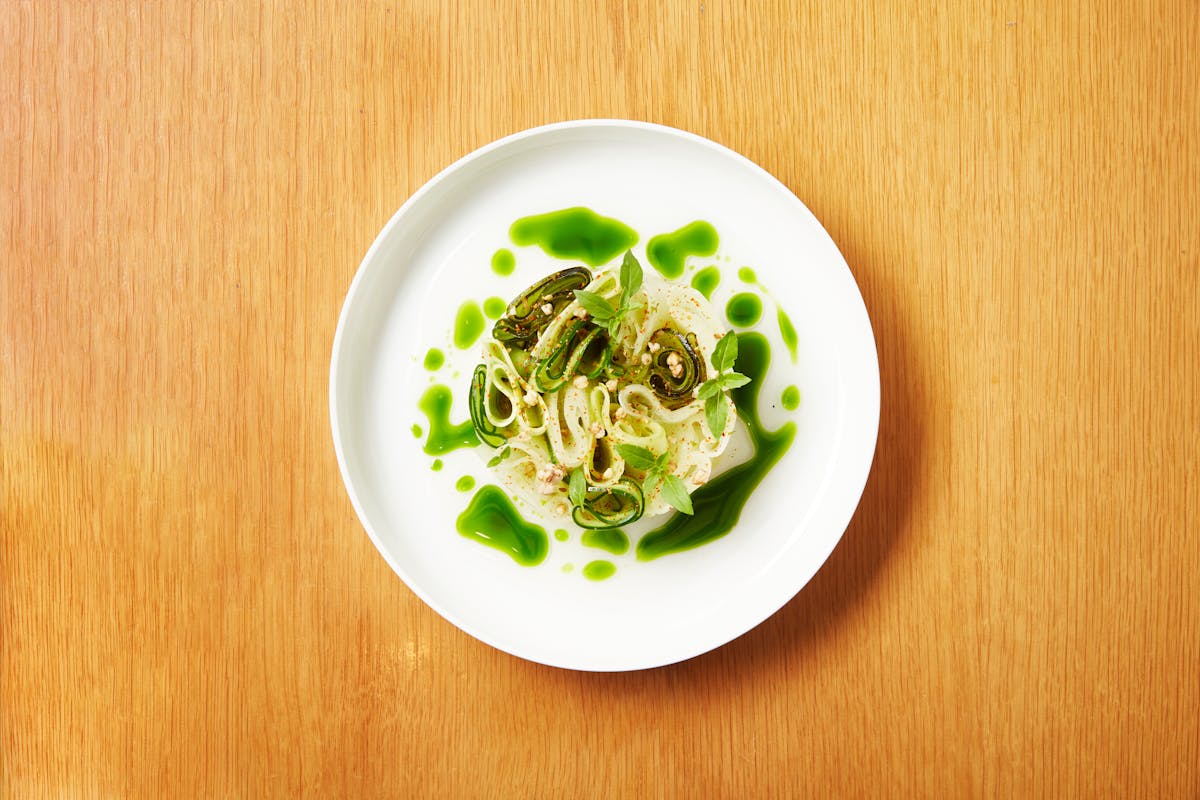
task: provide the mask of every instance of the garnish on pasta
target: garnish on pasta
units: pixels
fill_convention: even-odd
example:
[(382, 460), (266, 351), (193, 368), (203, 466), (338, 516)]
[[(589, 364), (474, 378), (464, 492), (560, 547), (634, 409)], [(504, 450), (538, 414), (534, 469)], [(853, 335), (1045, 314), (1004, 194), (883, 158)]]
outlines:
[(736, 356), (736, 338), (724, 329), (706, 298), (694, 289), (645, 276), (637, 259), (628, 251), (618, 269), (593, 274), (586, 267), (572, 267), (546, 277), (518, 295), (495, 325), (472, 377), (469, 406), (479, 440), (495, 450), (489, 463), (509, 490), (555, 517), (568, 518), (586, 529), (614, 528), (673, 509), (692, 514), (690, 493), (709, 480), (713, 460), (726, 448), (738, 419), (728, 391), (749, 380), (731, 370)]

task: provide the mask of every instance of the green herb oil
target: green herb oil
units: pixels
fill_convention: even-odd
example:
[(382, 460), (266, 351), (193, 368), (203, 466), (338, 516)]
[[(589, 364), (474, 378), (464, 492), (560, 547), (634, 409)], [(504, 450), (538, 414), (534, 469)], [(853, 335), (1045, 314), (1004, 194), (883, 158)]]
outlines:
[(483, 314), (478, 304), (474, 301), (467, 301), (461, 305), (456, 315), (454, 329), (454, 344), (461, 349), (466, 349), (473, 345), (483, 332), (485, 325)]
[(708, 299), (711, 300), (712, 294), (720, 283), (721, 276), (719, 270), (714, 266), (709, 266), (698, 271), (693, 277), (691, 283), (692, 287), (696, 289)]
[(544, 560), (548, 551), (548, 537), (544, 529), (523, 519), (504, 492), (494, 485), (486, 485), (475, 494), (467, 507), (457, 519), (456, 526), (459, 533), (465, 537), (504, 552), (520, 565), (535, 566)]
[(441, 350), (434, 348), (430, 348), (427, 352), (424, 359), (423, 364), (426, 370), (435, 371), (439, 369), (443, 366), (445, 359), (444, 354)]
[(480, 444), (470, 419), (460, 424), (453, 424), (449, 418), (452, 401), (451, 391), (447, 386), (436, 384), (427, 389), (418, 403), (418, 408), (427, 416), (429, 423), (429, 433), (423, 449), (425, 453), (432, 455), (440, 455), (461, 447), (472, 447)]
[(663, 525), (647, 533), (636, 545), (638, 560), (648, 560), (697, 547), (726, 535), (736, 524), (743, 508), (756, 487), (790, 447), (796, 432), (795, 424), (791, 421), (772, 433), (763, 427), (758, 411), (758, 394), (770, 362), (770, 349), (767, 340), (759, 333), (739, 333), (739, 352), (735, 369), (751, 378), (751, 383), (730, 392), (754, 445), (754, 455), (750, 460), (733, 468), (711, 480), (691, 495), (695, 515), (676, 514)]
[(782, 394), (781, 401), (783, 406), (789, 410), (794, 410), (799, 407), (800, 399), (800, 394), (797, 386), (792, 385), (785, 388)]
[(597, 560), (588, 563), (582, 568), (582, 573), (587, 580), (598, 581), (606, 580), (611, 577), (616, 571), (616, 567), (612, 562), (605, 560)]
[(734, 295), (728, 302), (726, 308), (726, 315), (730, 322), (739, 327), (748, 327), (758, 322), (762, 314), (762, 303), (759, 297), (755, 294), (743, 292)]
[(582, 544), (586, 546), (604, 550), (615, 555), (621, 555), (629, 551), (630, 543), (627, 535), (621, 529), (604, 529), (600, 530), (585, 530), (582, 536)]
[(507, 309), (507, 304), (502, 298), (496, 297), (490, 297), (483, 302), (482, 307), (484, 312), (487, 317), (494, 320), (498, 319), (504, 315)]
[(697, 220), (673, 232), (652, 237), (647, 244), (647, 258), (660, 274), (669, 279), (679, 278), (683, 274), (686, 260), (689, 256), (712, 256), (719, 246), (719, 237), (714, 227), (708, 222)]
[(493, 255), (491, 261), (491, 267), (493, 272), (498, 275), (505, 276), (511, 275), (515, 268), (515, 259), (513, 254), (510, 250), (502, 248), (496, 251)]
[(588, 208), (574, 207), (548, 213), (521, 218), (512, 224), (508, 233), (513, 243), (522, 246), (537, 245), (550, 256), (566, 260), (579, 260), (592, 267), (604, 265), (636, 244), (638, 236), (634, 230), (618, 220), (601, 216)]

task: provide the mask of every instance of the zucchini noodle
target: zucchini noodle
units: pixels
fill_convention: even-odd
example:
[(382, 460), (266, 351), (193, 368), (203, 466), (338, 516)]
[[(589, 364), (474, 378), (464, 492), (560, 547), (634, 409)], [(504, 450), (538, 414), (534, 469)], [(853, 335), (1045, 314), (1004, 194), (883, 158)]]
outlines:
[[(584, 527), (613, 527), (672, 510), (662, 495), (661, 481), (645, 482), (647, 473), (624, 461), (617, 445), (635, 445), (657, 458), (666, 455), (664, 474), (679, 477), (689, 493), (709, 480), (713, 460), (727, 447), (738, 418), (727, 391), (721, 396), (728, 408), (724, 432), (718, 437), (708, 429), (704, 404), (695, 395), (707, 376), (719, 374), (712, 362), (713, 348), (726, 333), (708, 301), (692, 287), (670, 284), (648, 275), (635, 294), (623, 298), (619, 274), (607, 270), (593, 277), (585, 267), (573, 267), (543, 279), (514, 300), (494, 327), (471, 381), (471, 416), (480, 439), (494, 449), (495, 471), (505, 487), (554, 518), (571, 518)], [(628, 309), (614, 325), (591, 316), (573, 293), (581, 289), (605, 299), (616, 310), (628, 299)], [(587, 479), (583, 504), (572, 503), (568, 481), (576, 469)]]

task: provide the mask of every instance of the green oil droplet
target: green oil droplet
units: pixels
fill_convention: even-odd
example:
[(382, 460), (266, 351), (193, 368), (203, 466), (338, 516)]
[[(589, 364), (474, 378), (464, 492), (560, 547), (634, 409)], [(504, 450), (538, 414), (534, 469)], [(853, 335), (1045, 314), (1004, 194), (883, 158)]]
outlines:
[(758, 412), (759, 391), (770, 362), (770, 347), (765, 337), (757, 333), (742, 333), (738, 337), (739, 350), (735, 370), (751, 378), (751, 382), (730, 392), (753, 443), (754, 453), (751, 459), (717, 476), (692, 494), (694, 515), (676, 514), (663, 525), (647, 533), (637, 544), (638, 560), (649, 560), (702, 545), (724, 536), (734, 527), (744, 506), (757, 486), (790, 447), (796, 432), (795, 423), (790, 422), (773, 432), (765, 430)]
[(443, 366), (445, 359), (444, 354), (441, 350), (434, 348), (430, 348), (426, 353), (423, 364), (426, 370), (435, 371), (439, 369)]
[(683, 273), (686, 260), (689, 256), (710, 256), (715, 253), (719, 244), (719, 237), (714, 227), (706, 221), (697, 220), (673, 232), (652, 237), (647, 244), (647, 257), (651, 264), (667, 279), (678, 279)]
[(466, 475), (459, 478), (455, 485), (456, 490), (460, 492), (467, 492), (474, 488), (475, 484), (475, 480), (471, 475)]
[(494, 253), (491, 260), (491, 265), (492, 271), (498, 275), (505, 276), (511, 275), (515, 268), (515, 259), (513, 253), (509, 250), (505, 248), (501, 248)]
[(593, 267), (604, 265), (637, 243), (638, 237), (636, 232), (618, 220), (601, 216), (588, 208), (574, 207), (548, 213), (520, 218), (509, 229), (510, 238), (517, 246), (537, 245), (551, 257), (569, 260), (580, 260)]
[(485, 324), (484, 318), (478, 303), (471, 301), (466, 301), (460, 307), (456, 315), (454, 329), (454, 344), (461, 349), (466, 349), (475, 343), (484, 330)]
[(412, 435), (416, 438), (421, 438), (423, 431), (420, 425), (414, 423), (411, 428)]
[(712, 293), (716, 289), (720, 282), (721, 277), (720, 272), (715, 266), (709, 266), (698, 271), (692, 278), (691, 285), (707, 298), (711, 300)]
[(749, 327), (760, 320), (762, 312), (762, 302), (757, 295), (750, 293), (738, 293), (731, 298), (726, 307), (726, 316), (732, 324), (741, 327)]
[(507, 309), (507, 304), (502, 298), (496, 297), (490, 297), (485, 300), (482, 305), (485, 315), (492, 320), (498, 319), (504, 315)]
[(777, 306), (777, 321), (782, 339), (789, 351), (790, 356), (793, 363), (797, 362), (797, 355), (798, 339), (796, 331), (790, 319), (781, 306)]
[(588, 530), (583, 533), (581, 542), (586, 546), (605, 550), (615, 555), (625, 554), (629, 549), (630, 543), (627, 535), (621, 529), (605, 529), (603, 530)]
[(431, 470), (436, 471), (440, 471), (443, 467), (443, 461), (440, 459), (435, 459), (432, 463)]
[(605, 580), (611, 577), (616, 571), (616, 567), (612, 562), (604, 560), (597, 560), (588, 563), (582, 568), (582, 573), (588, 580), (597, 581)]
[(569, 573), (573, 571), (574, 567), (573, 563), (564, 563), (561, 569), (563, 573)]
[(797, 386), (792, 385), (785, 388), (782, 394), (781, 401), (783, 406), (789, 410), (794, 410), (799, 407), (800, 399), (800, 394)]
[(564, 529), (556, 529), (553, 534), (555, 539), (561, 542), (564, 542), (568, 540), (569, 536), (568, 532)]
[(503, 491), (493, 485), (486, 485), (474, 495), (468, 506), (458, 518), (456, 524), (458, 532), (465, 537), (504, 552), (520, 565), (529, 566), (540, 564), (545, 558), (548, 551), (548, 538), (544, 529), (523, 519)]
[(738, 272), (738, 276), (741, 281), (751, 284), (757, 284), (757, 277), (755, 271), (749, 267), (741, 267)]
[(475, 446), (480, 444), (470, 419), (460, 424), (453, 424), (449, 418), (452, 401), (452, 393), (446, 385), (436, 384), (426, 389), (417, 406), (426, 416), (429, 422), (429, 433), (423, 449), (428, 455), (440, 455), (458, 448)]

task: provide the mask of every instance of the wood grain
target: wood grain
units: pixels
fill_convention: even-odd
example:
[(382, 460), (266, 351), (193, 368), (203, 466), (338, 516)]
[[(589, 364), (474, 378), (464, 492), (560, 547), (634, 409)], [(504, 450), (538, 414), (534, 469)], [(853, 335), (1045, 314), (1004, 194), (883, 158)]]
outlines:
[[(1200, 21), (1193, 3), (901, 3), (555, 2), (341, 4), (39, 3), (0, 1), (0, 623), (0, 786), (5, 797), (1200, 797), (1200, 136)], [(779, 176), (824, 222), (857, 276), (876, 329), (884, 392), (878, 455), (860, 510), (827, 566), (781, 613), (729, 646), (681, 665), (630, 675), (577, 674), (525, 663), (479, 644), (435, 615), (392, 574), (360, 529), (337, 475), (326, 406), (329, 349), (342, 297), (372, 236), (413, 190), (455, 158), (503, 134), (550, 121), (598, 115), (674, 124), (732, 146)]]

